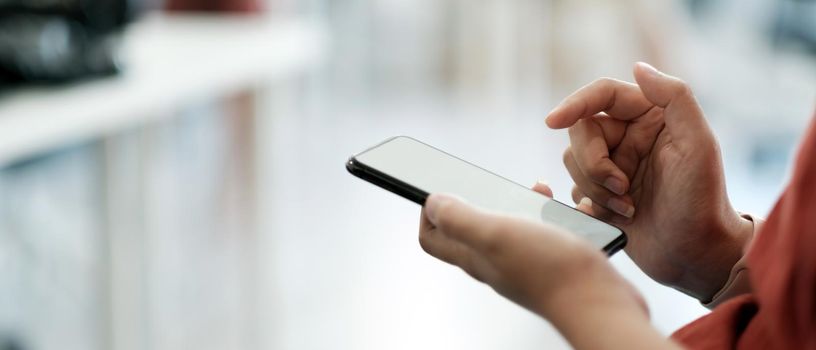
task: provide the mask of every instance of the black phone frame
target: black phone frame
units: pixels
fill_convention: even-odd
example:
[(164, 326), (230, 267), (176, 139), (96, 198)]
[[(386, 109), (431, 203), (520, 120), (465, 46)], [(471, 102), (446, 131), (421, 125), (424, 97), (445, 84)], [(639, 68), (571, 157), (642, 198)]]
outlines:
[[(424, 191), (376, 169), (358, 161), (355, 154), (346, 163), (346, 168), (348, 172), (366, 181), (409, 200), (418, 204), (424, 207), (425, 202), (430, 194)], [(625, 231), (613, 225), (621, 231), (621, 235), (603, 247), (603, 251), (610, 257), (625, 247), (628, 241)], [(392, 137), (384, 141), (359, 153), (357, 155), (365, 153), (390, 141), (398, 137)], [(482, 168), (449, 154), (446, 152), (438, 150), (450, 156), (482, 169)], [(555, 201), (585, 215), (589, 215), (567, 205), (563, 203)], [(435, 149), (434, 147), (412, 138), (411, 139)], [(597, 218), (592, 217), (593, 219), (598, 220)]]

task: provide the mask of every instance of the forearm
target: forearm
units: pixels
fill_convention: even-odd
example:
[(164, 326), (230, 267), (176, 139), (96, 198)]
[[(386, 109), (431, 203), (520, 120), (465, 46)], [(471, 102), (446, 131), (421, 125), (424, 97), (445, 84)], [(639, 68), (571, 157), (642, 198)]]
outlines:
[(573, 271), (573, 278), (567, 278), (562, 287), (541, 304), (540, 313), (552, 323), (575, 349), (679, 349), (677, 345), (658, 332), (650, 323), (647, 306), (636, 290), (614, 270), (605, 258), (589, 259), (579, 271)]
[(579, 305), (575, 304), (571, 310), (562, 317), (551, 320), (555, 326), (575, 349), (680, 349), (680, 346), (673, 342), (653, 328), (648, 318), (639, 307), (632, 305)]

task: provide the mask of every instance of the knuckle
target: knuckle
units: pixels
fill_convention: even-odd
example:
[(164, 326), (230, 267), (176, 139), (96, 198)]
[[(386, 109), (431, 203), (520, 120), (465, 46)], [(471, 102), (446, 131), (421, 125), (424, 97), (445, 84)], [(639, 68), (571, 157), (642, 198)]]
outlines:
[(586, 175), (595, 182), (602, 183), (610, 174), (610, 170), (596, 162), (595, 164), (591, 164), (586, 170)]
[(605, 222), (609, 222), (616, 215), (604, 207), (597, 204), (593, 202), (592, 206), (592, 210), (595, 217), (596, 218), (600, 220)]
[(590, 198), (593, 203), (599, 203), (604, 204), (608, 202), (611, 197), (611, 192), (604, 188), (600, 186), (596, 185), (592, 185), (591, 188), (586, 189), (585, 188), (583, 192), (585, 196)]
[(693, 94), (691, 87), (684, 81), (678, 78), (675, 78), (672, 83), (672, 91), (675, 96), (692, 96)]
[(615, 84), (616, 80), (612, 78), (608, 77), (603, 77), (596, 79), (593, 83), (593, 84), (604, 88), (608, 88), (613, 86)]
[(598, 187), (586, 195), (595, 203), (601, 203), (605, 204), (610, 200), (611, 196), (609, 191), (603, 188)]
[(572, 149), (571, 147), (567, 147), (564, 151), (562, 155), (562, 160), (565, 165), (569, 166), (572, 160)]

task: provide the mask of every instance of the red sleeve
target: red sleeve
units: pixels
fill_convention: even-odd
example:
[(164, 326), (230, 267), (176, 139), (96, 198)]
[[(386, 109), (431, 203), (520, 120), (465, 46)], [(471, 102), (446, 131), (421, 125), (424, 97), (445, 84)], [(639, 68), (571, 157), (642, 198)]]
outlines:
[(751, 341), (767, 341), (767, 345), (777, 349), (816, 349), (816, 124), (812, 124), (798, 154), (791, 182), (766, 222), (748, 254), (748, 265), (758, 311), (746, 330), (746, 336), (738, 345), (747, 345)]
[(789, 185), (751, 244), (745, 260), (746, 268), (739, 271), (747, 271), (749, 285), (744, 289), (752, 292), (731, 298), (715, 308), (712, 312), (677, 331), (672, 337), (685, 346), (695, 349), (816, 349), (816, 122), (813, 122), (802, 144), (795, 163), (794, 172)]

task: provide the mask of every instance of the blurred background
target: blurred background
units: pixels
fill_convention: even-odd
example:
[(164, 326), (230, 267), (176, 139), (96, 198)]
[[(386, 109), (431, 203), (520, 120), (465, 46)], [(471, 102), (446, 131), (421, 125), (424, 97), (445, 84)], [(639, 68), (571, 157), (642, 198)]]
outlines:
[[(343, 166), (347, 157), (391, 135), (411, 135), (526, 185), (543, 178), (553, 186), (556, 197), (568, 202), (571, 183), (559, 157), (567, 143), (566, 132), (547, 130), (542, 118), (564, 95), (601, 76), (630, 80), (634, 61), (644, 60), (691, 83), (721, 141), (731, 199), (738, 210), (766, 216), (786, 181), (791, 156), (816, 106), (816, 1), (808, 0), (571, 0), (37, 0), (0, 0), (0, 349), (524, 349), (569, 347), (546, 322), (501, 298), (460, 271), (426, 256), (417, 245), (418, 206), (348, 175)], [(646, 296), (655, 326), (667, 334), (706, 312), (696, 301), (651, 281), (622, 253), (611, 262)]]

